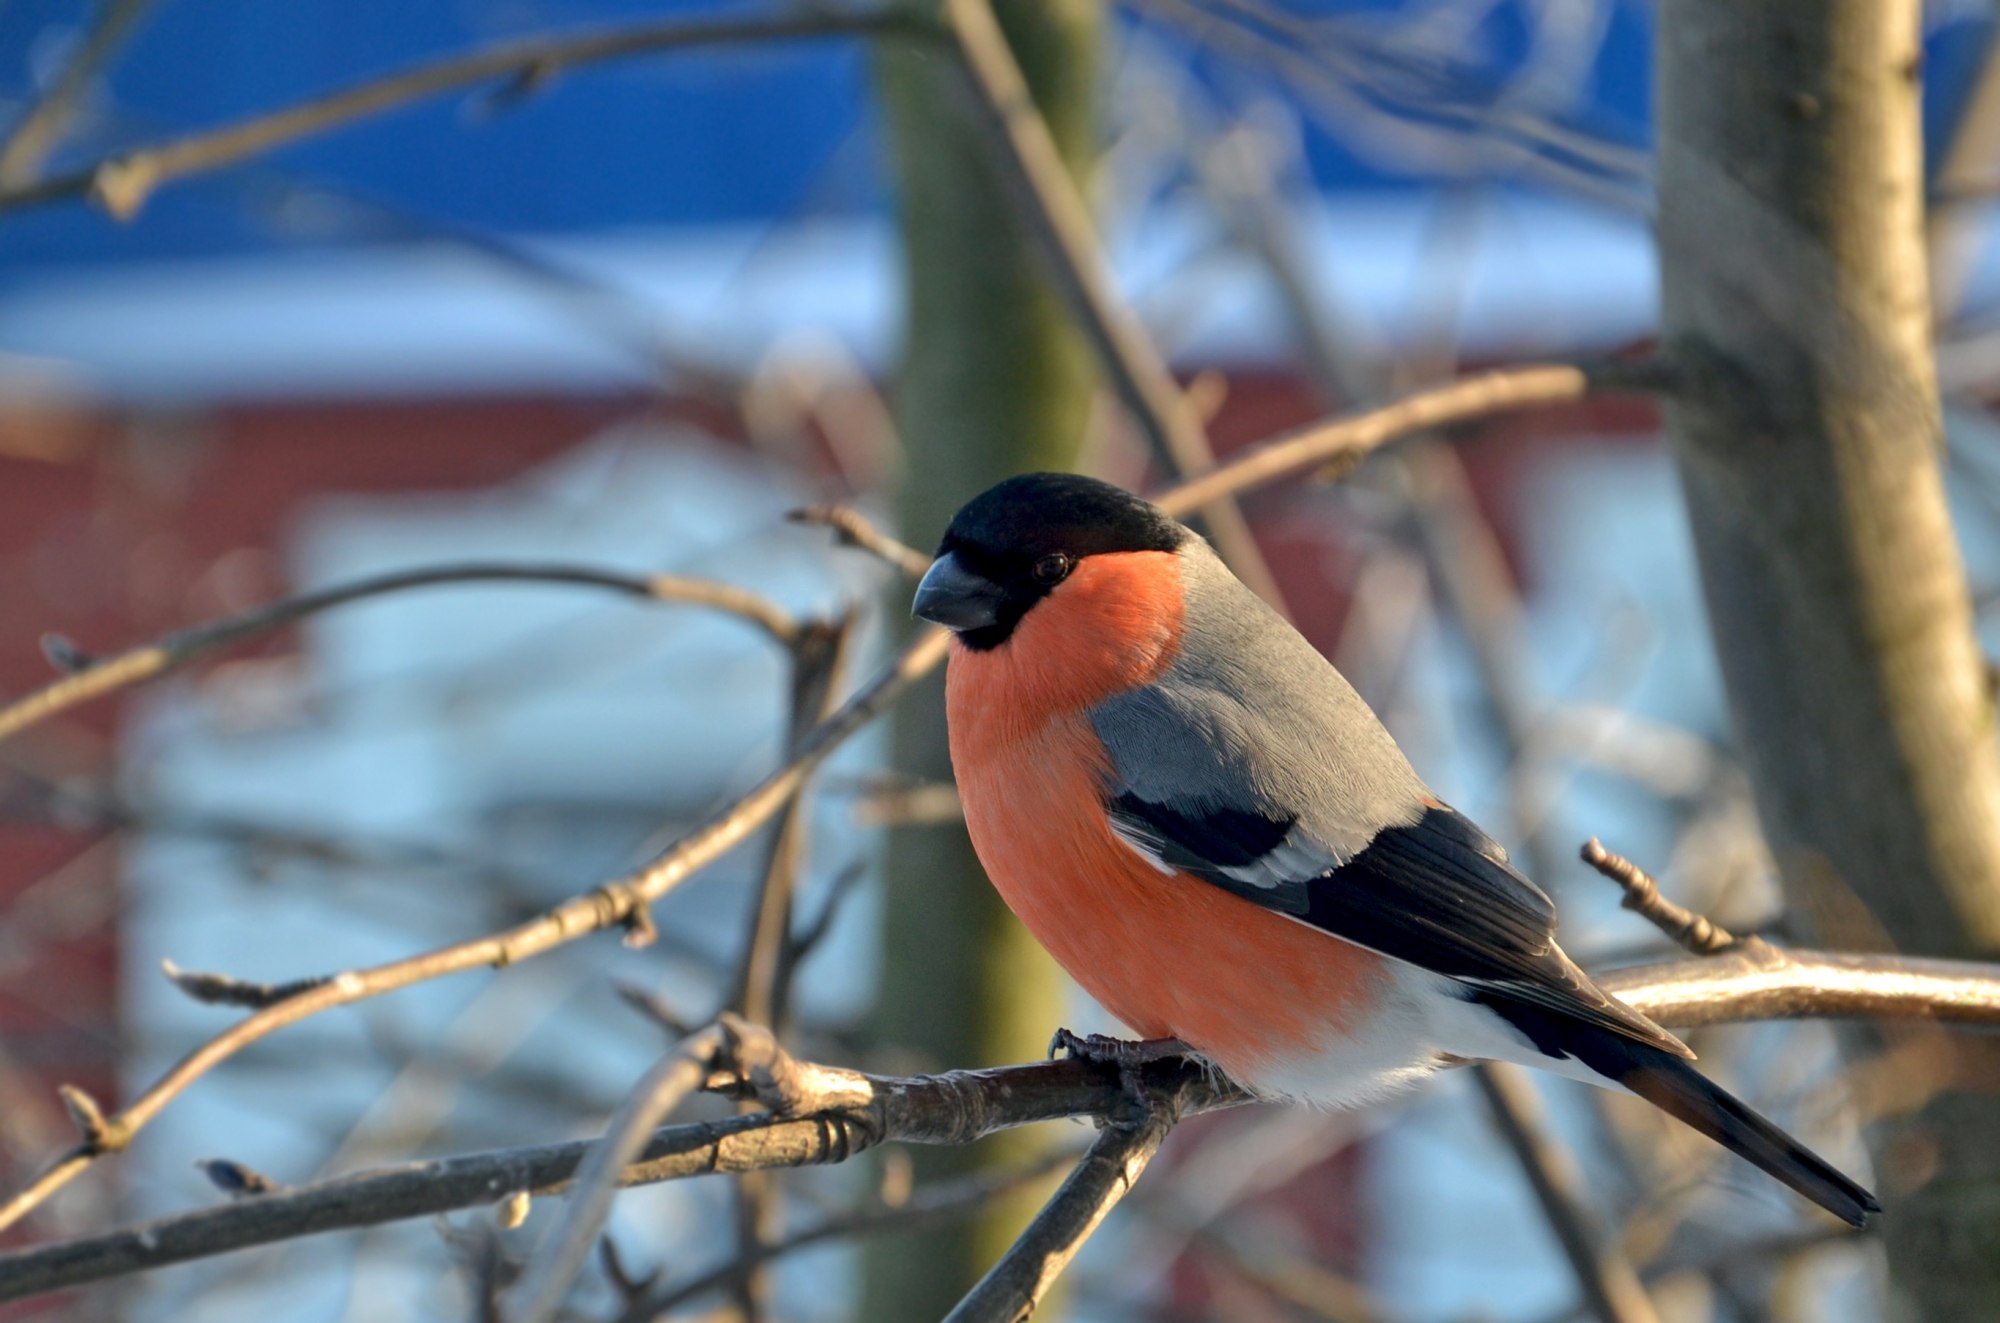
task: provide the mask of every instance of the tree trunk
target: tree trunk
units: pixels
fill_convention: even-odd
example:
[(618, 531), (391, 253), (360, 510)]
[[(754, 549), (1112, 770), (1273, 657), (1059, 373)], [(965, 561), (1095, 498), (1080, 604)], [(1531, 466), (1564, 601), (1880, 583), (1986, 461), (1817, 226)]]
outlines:
[[(1074, 467), (1090, 406), (1092, 357), (1042, 277), (1039, 260), (988, 168), (956, 68), (937, 51), (888, 44), (879, 49), (880, 85), (894, 141), (908, 289), (907, 339), (895, 403), (909, 462), (900, 501), (900, 527), (905, 538), (928, 547), (957, 505), (1003, 477), (1026, 470)], [(882, 981), (874, 1028), (881, 1042), (914, 1052), (924, 1070), (1040, 1056), (1061, 1017), (1061, 981), (1054, 965), (1005, 909), (977, 866), (962, 825), (899, 830), (888, 857)], [(940, 1319), (1000, 1254), (1034, 1209), (1017, 1201), (980, 1220), (900, 1236), (869, 1250), (862, 1317), (893, 1322)], [(1071, 171), (1084, 178), (1096, 153), (1093, 96), (1098, 8), (1091, 0), (1011, 0), (995, 9)], [(893, 739), (896, 769), (931, 778), (949, 777), (940, 686), (936, 681), (900, 704)], [(914, 1149), (919, 1180), (943, 1179), (973, 1166), (1013, 1162), (1036, 1137), (1018, 1134), (971, 1149)]]
[[(1933, 955), (2000, 957), (2000, 764), (1964, 575), (1942, 490), (1940, 412), (1932, 364), (1923, 223), (1918, 0), (1663, 0), (1659, 21), (1659, 177), (1664, 349), (1686, 377), (1667, 405), (1734, 726), (1793, 909), (1827, 942), (1882, 944)], [(2000, 1318), (2000, 1106), (1964, 1095), (1947, 1095), (1881, 1142), (1887, 1237), (1894, 1286), (1923, 1319)]]

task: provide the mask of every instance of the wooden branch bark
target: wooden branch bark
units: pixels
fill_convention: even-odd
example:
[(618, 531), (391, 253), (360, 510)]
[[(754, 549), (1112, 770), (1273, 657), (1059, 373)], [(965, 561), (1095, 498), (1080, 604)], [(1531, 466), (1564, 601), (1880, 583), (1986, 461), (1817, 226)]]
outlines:
[(945, 1323), (1018, 1323), (1033, 1314), (1064, 1269), (1113, 1208), (1134, 1185), (1179, 1119), (1178, 1100), (1155, 1102), (1143, 1121), (1128, 1127), (1106, 1126), (1076, 1168), (1004, 1255), (946, 1317)]
[(1471, 1072), (1497, 1130), (1528, 1180), (1544, 1218), (1576, 1277), (1587, 1311), (1602, 1323), (1658, 1323), (1658, 1317), (1633, 1265), (1589, 1203), (1581, 1173), (1572, 1154), (1546, 1126), (1534, 1084), (1522, 1068), (1495, 1062), (1475, 1063)]
[(432, 96), (489, 83), (509, 83), (518, 89), (531, 89), (567, 70), (589, 64), (699, 46), (850, 36), (936, 37), (936, 27), (901, 11), (865, 12), (802, 7), (748, 18), (707, 19), (671, 18), (628, 27), (546, 35), (498, 45), (370, 80), (272, 112), (125, 152), (83, 168), (0, 191), (0, 212), (87, 196), (119, 219), (130, 219), (159, 187), (177, 180), (222, 169), (289, 144)]
[(645, 1147), (649, 1137), (682, 1101), (699, 1090), (731, 1046), (730, 1027), (718, 1023), (686, 1037), (637, 1084), (580, 1165), (561, 1220), (544, 1237), (505, 1300), (504, 1317), (511, 1323), (548, 1323), (556, 1316), (608, 1219), (621, 1175)]
[[(1764, 827), (1796, 912), (1823, 942), (1987, 958), (2000, 952), (2000, 759), (1965, 579), (1940, 479), (1941, 425), (1932, 360), (1923, 227), (1919, 0), (1667, 0), (1658, 23), (1663, 346), (1684, 377), (1667, 406), (1730, 708)], [(1916, 1191), (1885, 1188), (1892, 1279), (1923, 1318), (2000, 1317), (2000, 1232), (1990, 1208), (2000, 1178), (2000, 1114), (1989, 1098), (1949, 1095), (1915, 1124), (1939, 1148), (1938, 1175)], [(1966, 1043), (1961, 1050), (1988, 1056), (1993, 1045)]]
[(20, 187), (34, 180), (47, 156), (58, 148), (98, 75), (123, 47), (152, 0), (104, 0), (76, 51), (39, 100), (15, 122), (0, 149), (0, 188)]
[[(660, 1129), (619, 1177), (625, 1186), (691, 1177), (842, 1162), (883, 1142), (962, 1146), (1003, 1131), (1044, 1121), (1113, 1114), (1131, 1106), (1114, 1069), (1083, 1061), (1066, 1060), (918, 1077), (878, 1077), (796, 1062), (786, 1084), (768, 1096), (791, 1107), (779, 1112)], [(520, 1190), (536, 1196), (563, 1192), (596, 1142), (585, 1141), (475, 1154), (371, 1171), (80, 1239), (0, 1255), (0, 1302), (277, 1241), (498, 1203)], [(1181, 1094), (1190, 1110), (1241, 1102), (1234, 1090), (1208, 1087), (1203, 1072), (1184, 1062), (1164, 1062), (1146, 1071), (1145, 1081), (1164, 1096)]]
[(725, 583), (667, 575), (634, 574), (581, 565), (462, 564), (426, 567), (373, 576), (260, 606), (171, 634), (155, 642), (100, 659), (81, 656), (65, 639), (44, 646), (66, 660), (67, 675), (0, 708), (0, 740), (82, 703), (153, 678), (230, 647), (269, 634), (315, 614), (362, 600), (428, 587), (482, 583), (558, 584), (599, 588), (641, 598), (705, 606), (737, 616), (787, 646), (793, 642), (799, 626), (786, 612), (759, 594)]
[[(795, 891), (805, 862), (810, 801), (800, 795), (784, 810), (773, 833), (750, 912), (750, 924), (729, 1005), (745, 1019), (786, 1034), (795, 951), (793, 932)], [(793, 645), (786, 722), (786, 755), (793, 758), (812, 729), (831, 714), (852, 635), (852, 612), (834, 621), (801, 632)], [(767, 1173), (746, 1173), (738, 1177), (733, 1191), (739, 1258), (754, 1264), (758, 1251), (778, 1232), (779, 1218), (777, 1178)], [(768, 1300), (768, 1276), (753, 1266), (734, 1278), (735, 1304), (741, 1323), (761, 1323)]]
[[(1004, 1130), (1052, 1120), (1127, 1116), (1132, 1104), (1114, 1067), (1075, 1058), (913, 1077), (883, 1077), (797, 1061), (772, 1050), (762, 1076), (744, 1084), (774, 1111), (658, 1130), (618, 1179), (626, 1186), (699, 1176), (842, 1162), (880, 1143), (964, 1146)], [(0, 1254), (0, 1301), (18, 1299), (284, 1240), (499, 1203), (520, 1191), (539, 1196), (564, 1192), (594, 1140), (470, 1154), (373, 1170), (90, 1236)], [(1757, 1019), (1827, 1017), (1916, 1019), (2000, 1029), (2000, 965), (1768, 948), (1761, 957), (1735, 952), (1599, 974), (1600, 985), (1663, 1024), (1681, 1028)], [(1250, 1101), (1183, 1059), (1147, 1065), (1140, 1078), (1150, 1094), (1185, 1115)]]

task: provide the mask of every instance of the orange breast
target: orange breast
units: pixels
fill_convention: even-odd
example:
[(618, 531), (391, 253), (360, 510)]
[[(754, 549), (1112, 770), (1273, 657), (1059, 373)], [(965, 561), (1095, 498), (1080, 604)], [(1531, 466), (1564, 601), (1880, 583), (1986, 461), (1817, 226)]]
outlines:
[[(1080, 985), (1141, 1037), (1178, 1037), (1213, 1058), (1234, 1077), (1254, 1085), (1264, 1064), (1309, 1052), (1366, 1018), (1385, 978), (1382, 959), (1186, 875), (1162, 874), (1114, 836), (1102, 809), (1106, 756), (1085, 712), (1101, 696), (1150, 680), (1173, 659), (1179, 614), (1177, 567), (1143, 563), (1166, 552), (1087, 558), (1057, 593), (1027, 614), (1010, 643), (981, 654), (955, 645), (948, 669), (947, 696), (953, 761), (973, 843), (990, 877), (1012, 910)], [(1107, 634), (1098, 630), (1108, 612), (1133, 615)]]

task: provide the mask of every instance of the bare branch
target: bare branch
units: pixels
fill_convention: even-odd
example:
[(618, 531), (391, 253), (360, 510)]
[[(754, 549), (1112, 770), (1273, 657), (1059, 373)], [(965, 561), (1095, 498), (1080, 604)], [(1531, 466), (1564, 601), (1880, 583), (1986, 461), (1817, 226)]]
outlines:
[[(1132, 1104), (1115, 1067), (1079, 1058), (919, 1077), (881, 1077), (793, 1060), (750, 1025), (737, 1027), (743, 1088), (776, 1111), (660, 1130), (618, 1178), (627, 1186), (702, 1175), (841, 1162), (882, 1142), (965, 1145), (998, 1131), (1062, 1118), (1126, 1116)], [(593, 1145), (572, 1143), (475, 1154), (372, 1171), (89, 1237), (0, 1254), (0, 1302), (282, 1240), (496, 1203), (520, 1190), (539, 1195), (562, 1190)], [(1757, 1019), (1819, 1017), (1918, 1019), (2000, 1028), (2000, 965), (1768, 948), (1758, 957), (1741, 951), (1597, 975), (1598, 984), (1650, 1018), (1680, 1028)], [(1138, 1077), (1149, 1097), (1182, 1099), (1181, 1115), (1242, 1104), (1250, 1098), (1184, 1058), (1148, 1064)]]
[(1171, 513), (1183, 514), (1219, 497), (1268, 484), (1295, 473), (1340, 462), (1348, 463), (1402, 436), (1493, 414), (1574, 401), (1596, 390), (1648, 390), (1651, 384), (1633, 384), (1620, 370), (1611, 372), (1566, 365), (1538, 365), (1496, 370), (1411, 394), (1394, 403), (1353, 416), (1314, 424), (1261, 443), (1218, 468), (1177, 485), (1155, 500)]
[(1136, 1182), (1179, 1118), (1178, 1099), (1151, 1098), (1146, 1116), (1134, 1127), (1107, 1126), (1069, 1177), (998, 1262), (946, 1317), (946, 1323), (1016, 1323), (1029, 1317), (1086, 1240)]
[(561, 1222), (545, 1236), (511, 1294), (504, 1313), (511, 1323), (546, 1323), (555, 1317), (609, 1216), (621, 1173), (633, 1162), (653, 1130), (683, 1099), (696, 1092), (730, 1050), (728, 1029), (718, 1023), (687, 1037), (639, 1082), (611, 1120), (603, 1137), (592, 1147), (577, 1176)]
[(1924, 1020), (1989, 1029), (2000, 1027), (2000, 966), (1966, 961), (1847, 954), (1782, 948), (1762, 942), (1753, 950), (1747, 942), (1726, 953), (1698, 960), (1645, 966), (1593, 975), (1600, 988), (1669, 1027), (1692, 1028), (1737, 1021), (1805, 1018), (1830, 1019)]
[(371, 80), (267, 114), (116, 155), (91, 166), (17, 188), (0, 189), (0, 211), (87, 196), (120, 219), (130, 219), (159, 187), (175, 180), (224, 168), (284, 145), (436, 95), (476, 85), (511, 80), (516, 87), (538, 86), (572, 67), (689, 47), (848, 36), (923, 37), (935, 27), (898, 8), (874, 12), (800, 7), (750, 19), (674, 19), (571, 35), (550, 35), (507, 43)]
[(1583, 1180), (1572, 1156), (1546, 1129), (1532, 1082), (1518, 1068), (1499, 1063), (1479, 1063), (1472, 1073), (1499, 1131), (1528, 1179), (1543, 1213), (1577, 1279), (1589, 1312), (1604, 1323), (1657, 1323), (1658, 1317), (1628, 1258), (1593, 1217), (1583, 1193)]
[(845, 544), (869, 552), (910, 578), (920, 578), (929, 567), (931, 558), (920, 551), (882, 532), (869, 520), (851, 507), (838, 505), (821, 505), (792, 510), (786, 517), (792, 522), (826, 526)]
[[(790, 1059), (748, 1026), (738, 1026), (749, 1091), (795, 1109), (658, 1130), (618, 1179), (625, 1186), (705, 1175), (842, 1162), (883, 1142), (965, 1145), (999, 1131), (1050, 1120), (1121, 1114), (1132, 1106), (1115, 1068), (1078, 1059), (915, 1077), (876, 1077)], [(375, 1170), (78, 1239), (0, 1255), (0, 1302), (302, 1236), (491, 1205), (523, 1190), (537, 1196), (564, 1190), (593, 1146), (590, 1141), (472, 1154)], [(1185, 1111), (1233, 1105), (1245, 1097), (1184, 1060), (1149, 1066), (1140, 1078), (1147, 1090), (1187, 1099)]]
[(86, 659), (84, 666), (0, 709), (0, 740), (87, 701), (178, 668), (211, 653), (275, 631), (317, 613), (358, 601), (418, 588), (469, 583), (546, 583), (595, 587), (650, 600), (707, 606), (754, 624), (777, 641), (789, 646), (799, 628), (789, 615), (761, 595), (731, 585), (670, 575), (632, 574), (586, 566), (482, 563), (429, 567), (374, 576), (274, 602), (173, 633), (153, 643), (101, 659)]
[[(761, 874), (729, 1007), (746, 1020), (770, 1026), (776, 1034), (786, 1030), (797, 949), (791, 933), (797, 883), (805, 858), (809, 813), (806, 799), (799, 795), (784, 810), (772, 836)], [(796, 756), (800, 742), (831, 712), (853, 635), (851, 614), (801, 631), (791, 651), (790, 691), (786, 725), (786, 756)], [(744, 1173), (734, 1182), (733, 1196), (739, 1258), (751, 1259), (779, 1228), (779, 1180), (775, 1173)], [(760, 1323), (769, 1291), (768, 1275), (751, 1268), (733, 1278), (737, 1311), (742, 1323)]]
[(1001, 1195), (1041, 1179), (1057, 1167), (1074, 1160), (1073, 1152), (1058, 1151), (1017, 1170), (988, 1174), (976, 1174), (921, 1187), (900, 1203), (886, 1203), (827, 1217), (821, 1222), (754, 1250), (687, 1281), (669, 1284), (658, 1292), (633, 1300), (617, 1318), (616, 1323), (645, 1323), (711, 1291), (728, 1286), (755, 1268), (799, 1249), (830, 1240), (864, 1236), (914, 1225), (934, 1225), (940, 1220), (966, 1216)]
[[(762, 873), (742, 961), (728, 1004), (745, 1018), (783, 1033), (795, 950), (791, 935), (794, 892), (803, 855), (806, 818), (802, 801), (795, 799), (783, 814)], [(786, 736), (786, 757), (795, 757), (808, 735), (832, 713), (853, 635), (854, 618), (851, 613), (836, 620), (802, 629), (794, 645)]]
[(863, 863), (856, 862), (849, 865), (834, 877), (817, 914), (790, 938), (791, 950), (789, 959), (794, 968), (824, 940), (846, 899), (854, 893), (858, 884), (868, 873)]
[(649, 990), (631, 982), (618, 981), (613, 984), (616, 993), (623, 1001), (644, 1016), (672, 1033), (677, 1040), (693, 1032), (692, 1025), (682, 1017), (663, 999)]
[[(1736, 936), (1707, 918), (1666, 899), (1654, 878), (1634, 862), (1605, 848), (1595, 836), (1581, 846), (1581, 859), (1595, 870), (1620, 885), (1626, 893), (1621, 907), (1636, 912), (1680, 946), (1697, 956), (1716, 955), (1742, 944)], [(1762, 943), (1754, 937), (1742, 941)]]
[(105, 0), (72, 57), (39, 101), (16, 122), (0, 150), (0, 189), (17, 187), (33, 181), (46, 157), (59, 145), (96, 76), (120, 49), (152, 0)]
[[(1094, 350), (1118, 397), (1169, 472), (1182, 476), (1212, 468), (1216, 459), (1201, 418), (1174, 380), (1132, 311), (1120, 297), (1101, 252), (1087, 203), (1065, 165), (988, 0), (944, 0), (943, 7), (985, 132), (981, 135), (1006, 194), (1045, 260), (1057, 290)], [(1282, 610), (1282, 598), (1233, 494), (1224, 493), (1201, 502), (1200, 512), (1224, 560), (1259, 596)]]

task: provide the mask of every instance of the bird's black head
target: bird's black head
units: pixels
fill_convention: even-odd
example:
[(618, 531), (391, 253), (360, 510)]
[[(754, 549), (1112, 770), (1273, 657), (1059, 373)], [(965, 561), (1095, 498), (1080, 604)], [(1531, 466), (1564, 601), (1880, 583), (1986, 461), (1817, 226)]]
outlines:
[(953, 629), (967, 646), (983, 651), (1004, 642), (1027, 611), (1059, 585), (1083, 558), (1101, 553), (1176, 550), (1191, 536), (1188, 530), (1155, 506), (1109, 483), (1075, 474), (1033, 473), (1004, 480), (963, 506), (954, 517), (938, 549), (938, 557), (917, 590), (913, 613)]

